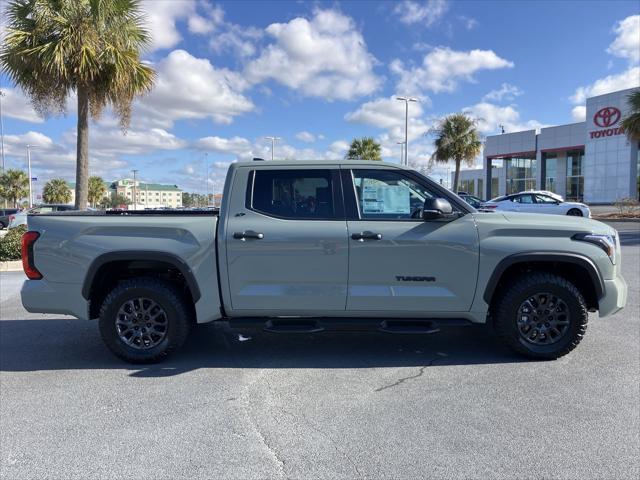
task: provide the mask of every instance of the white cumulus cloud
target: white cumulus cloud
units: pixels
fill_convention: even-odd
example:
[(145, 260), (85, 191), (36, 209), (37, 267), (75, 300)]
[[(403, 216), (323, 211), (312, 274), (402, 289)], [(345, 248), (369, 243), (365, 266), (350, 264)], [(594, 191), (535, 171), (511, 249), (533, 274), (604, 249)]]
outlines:
[(247, 84), (240, 75), (227, 69), (214, 67), (208, 59), (198, 58), (183, 50), (174, 50), (156, 66), (158, 75), (154, 89), (140, 100), (134, 113), (142, 122), (165, 128), (171, 127), (176, 120), (185, 119), (198, 119), (211, 118), (215, 123), (230, 124), (234, 117), (253, 110), (254, 106), (251, 100), (240, 93)]
[(640, 86), (640, 67), (635, 66), (619, 74), (613, 74), (598, 80), (591, 84), (586, 86), (582, 86), (577, 89), (571, 99), (574, 103), (579, 104), (584, 103), (588, 97), (600, 95), (616, 91)]
[(381, 80), (374, 74), (373, 69), (376, 60), (367, 49), (364, 39), (351, 18), (336, 10), (315, 9), (311, 19), (297, 17), (287, 23), (275, 23), (268, 26), (265, 32), (276, 41), (270, 44), (261, 52), (260, 56), (247, 65), (245, 71), (246, 77), (253, 83), (260, 83), (269, 80), (273, 80), (306, 96), (319, 97), (329, 100), (347, 99), (372, 93), (379, 87)]
[(400, 21), (406, 24), (414, 24), (419, 23), (429, 27), (438, 21), (446, 12), (449, 6), (447, 0), (427, 0), (421, 1), (407, 0), (403, 0), (395, 6), (394, 13), (399, 17)]
[(399, 77), (397, 90), (409, 94), (417, 94), (423, 91), (431, 91), (436, 93), (454, 91), (458, 84), (462, 80), (470, 82), (474, 81), (473, 75), (482, 70), (491, 70), (514, 67), (513, 63), (500, 57), (491, 50), (484, 50), (456, 51), (446, 47), (438, 47), (425, 55), (421, 65), (408, 68), (399, 60), (394, 60), (390, 65), (390, 70)]
[(635, 63), (640, 62), (640, 15), (634, 15), (626, 18), (616, 24), (614, 31), (617, 35), (615, 39), (608, 48), (607, 52), (615, 56), (626, 58)]
[(307, 131), (302, 131), (297, 133), (295, 137), (299, 140), (306, 143), (312, 143), (316, 141), (316, 136), (313, 134)]
[(2, 88), (2, 114), (7, 117), (34, 123), (42, 123), (44, 120), (34, 109), (29, 100), (19, 88)]
[(546, 126), (535, 120), (522, 121), (519, 112), (513, 105), (501, 106), (486, 102), (481, 102), (472, 106), (464, 108), (463, 112), (478, 120), (478, 129), (481, 133), (486, 134), (495, 133), (501, 130), (499, 125), (503, 125), (507, 133), (541, 128)]

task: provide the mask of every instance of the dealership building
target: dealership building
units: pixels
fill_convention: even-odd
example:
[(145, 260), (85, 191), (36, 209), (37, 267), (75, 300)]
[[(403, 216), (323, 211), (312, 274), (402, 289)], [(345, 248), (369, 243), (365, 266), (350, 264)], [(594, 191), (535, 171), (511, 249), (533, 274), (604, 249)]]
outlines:
[(628, 89), (586, 99), (586, 120), (583, 122), (544, 128), (539, 131), (533, 130), (487, 136), (483, 153), (483, 169), (461, 170), (458, 189), (486, 199), (531, 189), (548, 190), (560, 194), (568, 200), (575, 200), (593, 204), (614, 202), (623, 198), (638, 198), (638, 175), (640, 168), (639, 142), (629, 140), (620, 127), (619, 122), (629, 111), (627, 96), (636, 89)]

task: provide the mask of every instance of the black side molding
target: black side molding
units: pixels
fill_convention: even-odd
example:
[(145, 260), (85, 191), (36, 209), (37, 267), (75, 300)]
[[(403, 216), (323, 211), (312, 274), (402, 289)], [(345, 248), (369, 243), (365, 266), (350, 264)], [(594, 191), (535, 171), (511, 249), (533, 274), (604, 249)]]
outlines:
[(592, 260), (582, 255), (570, 252), (524, 252), (511, 255), (500, 261), (494, 270), (486, 286), (483, 298), (487, 304), (490, 304), (495, 290), (500, 279), (504, 272), (510, 267), (516, 264), (531, 262), (564, 263), (570, 263), (584, 268), (588, 273), (595, 290), (597, 299), (600, 300), (604, 294), (604, 282), (598, 268)]
[(87, 301), (90, 298), (91, 288), (96, 274), (103, 265), (117, 261), (159, 261), (169, 264), (177, 269), (185, 279), (190, 290), (195, 303), (201, 298), (201, 293), (197, 282), (188, 264), (179, 257), (171, 253), (155, 251), (142, 251), (134, 250), (132, 251), (124, 251), (110, 252), (99, 256), (91, 263), (84, 280), (82, 291), (82, 295)]

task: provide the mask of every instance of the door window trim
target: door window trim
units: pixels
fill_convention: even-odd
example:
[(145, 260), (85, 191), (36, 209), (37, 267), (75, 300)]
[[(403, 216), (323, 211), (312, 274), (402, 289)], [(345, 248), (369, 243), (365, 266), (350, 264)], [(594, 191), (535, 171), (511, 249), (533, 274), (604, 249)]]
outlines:
[[(245, 208), (249, 210), (271, 218), (293, 221), (345, 221), (344, 202), (342, 188), (342, 184), (340, 177), (339, 169), (335, 167), (321, 168), (301, 168), (261, 168), (252, 169), (248, 172), (247, 185), (245, 196)], [(253, 207), (253, 195), (255, 184), (255, 172), (259, 170), (262, 171), (285, 171), (290, 172), (298, 170), (304, 170), (327, 171), (330, 173), (331, 185), (331, 197), (333, 204), (333, 216), (323, 217), (300, 217), (294, 218), (276, 215), (270, 212), (260, 210)]]
[(445, 198), (450, 202), (454, 210), (459, 212), (463, 215), (476, 211), (469, 205), (465, 205), (463, 200), (458, 201), (448, 190), (415, 171), (392, 168), (377, 168), (373, 166), (371, 168), (363, 167), (345, 167), (341, 168), (342, 189), (344, 197), (344, 202), (346, 217), (348, 221), (405, 222), (425, 222), (420, 218), (416, 219), (410, 218), (400, 219), (378, 218), (361, 218), (355, 188), (354, 171), (359, 170), (380, 170), (395, 173), (419, 184), (426, 189), (432, 192), (439, 198)]

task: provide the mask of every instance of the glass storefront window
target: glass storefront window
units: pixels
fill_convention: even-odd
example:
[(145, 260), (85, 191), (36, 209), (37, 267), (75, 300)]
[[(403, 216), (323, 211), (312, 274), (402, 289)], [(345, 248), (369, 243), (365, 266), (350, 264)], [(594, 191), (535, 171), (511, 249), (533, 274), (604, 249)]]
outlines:
[(517, 193), (522, 191), (531, 190), (536, 188), (536, 158), (512, 158), (506, 159), (507, 177), (507, 194)]
[(480, 198), (484, 198), (485, 194), (483, 186), (483, 179), (479, 179), (477, 180), (478, 184), (478, 191), (476, 196), (477, 196)]
[(545, 179), (545, 190), (557, 193), (556, 188), (557, 164), (557, 155), (554, 153), (543, 153), (543, 160), (545, 163), (546, 178)]
[(458, 190), (460, 192), (465, 192), (470, 195), (474, 195), (474, 181), (475, 180), (472, 179), (468, 180), (461, 180), (459, 181)]
[(498, 178), (494, 176), (491, 180), (491, 193), (490, 198), (495, 198), (499, 196), (499, 178)]
[(569, 201), (583, 201), (584, 191), (584, 180), (583, 165), (584, 151), (581, 150), (567, 151), (567, 178), (566, 199)]

